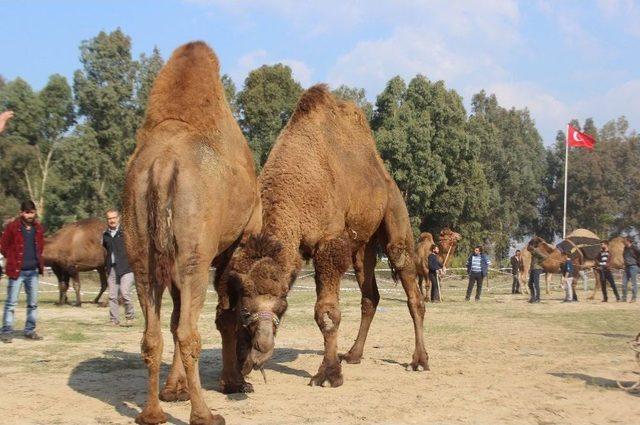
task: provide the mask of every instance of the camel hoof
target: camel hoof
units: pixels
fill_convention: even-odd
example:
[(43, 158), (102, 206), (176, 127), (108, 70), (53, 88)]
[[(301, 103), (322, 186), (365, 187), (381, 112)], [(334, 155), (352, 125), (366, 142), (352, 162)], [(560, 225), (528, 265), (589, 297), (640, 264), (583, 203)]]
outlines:
[(344, 361), (348, 364), (360, 364), (362, 356), (357, 356), (353, 354), (350, 352), (347, 353), (339, 356), (340, 362)]
[(172, 389), (163, 389), (160, 393), (159, 397), (161, 401), (167, 402), (186, 401), (190, 399), (189, 393), (187, 389), (182, 389), (178, 390)]
[(406, 370), (409, 371), (416, 371), (420, 372), (425, 371), (429, 371), (428, 360), (426, 359), (422, 359), (420, 360), (414, 361), (407, 365)]
[(243, 382), (234, 384), (230, 383), (222, 384), (220, 391), (224, 394), (247, 393), (253, 393), (254, 389), (252, 384), (247, 382)]
[(145, 408), (135, 419), (135, 423), (142, 425), (154, 425), (167, 422), (167, 417), (165, 413), (159, 408), (153, 409), (149, 409)]
[(341, 371), (340, 363), (338, 363), (336, 367), (326, 367), (322, 366), (316, 375), (312, 377), (309, 383), (309, 386), (317, 386), (324, 387), (326, 383), (331, 387), (335, 388), (341, 386), (343, 383), (343, 377)]
[(190, 420), (190, 425), (225, 425), (225, 421), (224, 417), (218, 414), (214, 415), (209, 413), (209, 416), (205, 418), (195, 418), (192, 416)]

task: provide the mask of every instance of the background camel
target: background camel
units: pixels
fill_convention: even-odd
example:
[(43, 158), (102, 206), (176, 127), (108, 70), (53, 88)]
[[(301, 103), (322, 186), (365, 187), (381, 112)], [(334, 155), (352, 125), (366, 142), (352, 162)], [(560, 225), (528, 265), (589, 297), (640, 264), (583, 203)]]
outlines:
[[(212, 260), (217, 269), (216, 281), (225, 268), (231, 254), (245, 231), (259, 231), (259, 202), (253, 157), (227, 103), (220, 78), (218, 61), (212, 50), (204, 42), (192, 42), (177, 48), (157, 76), (151, 92), (144, 124), (138, 134), (137, 145), (127, 167), (124, 195), (123, 227), (128, 257), (134, 271), (139, 300), (145, 319), (145, 328), (141, 346), (142, 356), (149, 369), (148, 399), (143, 411), (135, 418), (138, 424), (155, 424), (167, 421), (159, 401), (191, 400), (191, 424), (224, 424), (224, 419), (219, 415), (212, 415), (202, 396), (198, 364), (201, 346), (197, 323), (204, 301)], [(171, 326), (175, 347), (173, 361), (164, 389), (158, 394), (163, 343), (160, 325), (160, 310), (164, 289), (169, 289), (173, 302)]]
[[(526, 279), (525, 284), (528, 284), (528, 275), (531, 263), (531, 251), (537, 251), (543, 258), (541, 266), (545, 274), (545, 290), (546, 294), (550, 294), (550, 278), (552, 274), (561, 274), (561, 266), (567, 260), (561, 250), (548, 243), (538, 236), (534, 236), (527, 245), (527, 252), (526, 259), (523, 254), (523, 259), (525, 266), (525, 270), (522, 274), (526, 273)], [(572, 284), (574, 299), (577, 299), (577, 293), (576, 291), (578, 278), (582, 278), (580, 271), (593, 265), (574, 261), (574, 271)]]
[[(327, 382), (333, 387), (341, 386), (343, 379), (337, 341), (341, 315), (338, 303), (340, 280), (352, 263), (362, 293), (360, 330), (352, 349), (341, 358), (353, 364), (360, 361), (368, 330), (380, 298), (374, 274), (376, 259), (376, 247), (379, 242), (386, 252), (394, 275), (399, 278), (408, 297), (408, 305), (414, 326), (415, 350), (408, 370), (423, 370), (428, 368), (428, 359), (423, 340), (424, 305), (415, 279), (414, 244), (406, 206), (395, 183), (386, 170), (377, 150), (364, 114), (353, 103), (336, 100), (325, 85), (316, 85), (307, 90), (301, 97), (292, 117), (277, 139), (260, 177), (263, 212), (263, 228), (261, 233), (236, 252), (230, 266), (228, 286), (219, 284), (217, 288), (221, 299), (234, 298), (243, 326), (238, 338), (238, 364), (234, 367), (245, 375), (253, 369), (261, 369), (273, 353), (275, 333), (287, 306), (287, 294), (301, 266), (301, 259), (314, 259), (316, 291), (315, 319), (324, 339), (324, 358), (316, 374), (311, 378), (310, 385), (323, 385)], [(223, 340), (223, 354), (232, 352), (235, 342)], [(226, 390), (252, 390), (241, 380), (237, 386), (222, 388)], [(223, 377), (231, 374), (224, 361)]]
[[(435, 242), (431, 233), (424, 232), (420, 234), (416, 247), (416, 251), (415, 260), (419, 286), (426, 302), (430, 301), (431, 282), (428, 276), (428, 257), (431, 253), (431, 248)], [(448, 267), (454, 256), (457, 244), (461, 239), (461, 235), (447, 228), (441, 230), (439, 240), (440, 252), (438, 256), (439, 261), (446, 267)], [(423, 281), (424, 283), (424, 291), (423, 288)]]
[(102, 245), (102, 236), (107, 224), (97, 218), (88, 218), (64, 226), (51, 236), (45, 239), (43, 254), (45, 265), (50, 267), (58, 279), (59, 293), (59, 306), (68, 303), (67, 294), (70, 278), (73, 282), (73, 287), (76, 294), (76, 306), (81, 306), (81, 285), (79, 273), (86, 271), (97, 270), (101, 285), (100, 290), (93, 303), (98, 303), (101, 296), (107, 287), (107, 279), (105, 267), (105, 250)]

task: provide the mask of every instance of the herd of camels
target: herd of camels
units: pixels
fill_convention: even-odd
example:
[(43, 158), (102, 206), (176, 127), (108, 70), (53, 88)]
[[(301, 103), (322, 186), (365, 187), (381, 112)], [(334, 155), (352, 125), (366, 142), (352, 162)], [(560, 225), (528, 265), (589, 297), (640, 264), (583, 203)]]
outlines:
[[(244, 376), (263, 367), (274, 351), (276, 333), (287, 308), (287, 295), (304, 261), (313, 260), (317, 298), (313, 315), (324, 340), (324, 356), (309, 385), (338, 387), (343, 384), (342, 363), (360, 363), (366, 339), (380, 298), (375, 274), (376, 254), (379, 247), (387, 254), (394, 279), (400, 281), (407, 296), (407, 305), (413, 322), (415, 347), (406, 370), (421, 371), (430, 369), (423, 336), (425, 303), (416, 279), (429, 285), (425, 263), (435, 239), (424, 232), (415, 247), (409, 216), (401, 192), (385, 168), (363, 112), (352, 103), (337, 99), (323, 84), (304, 91), (291, 118), (278, 137), (258, 178), (249, 146), (226, 101), (215, 54), (204, 42), (191, 42), (176, 49), (155, 80), (135, 150), (127, 166), (122, 219), (127, 253), (135, 275), (137, 293), (146, 322), (140, 351), (149, 371), (147, 403), (135, 421), (141, 425), (167, 422), (159, 401), (191, 400), (190, 424), (224, 424), (223, 416), (213, 414), (203, 399), (198, 369), (201, 343), (197, 322), (204, 303), (211, 264), (215, 266), (214, 285), (218, 298), (215, 323), (222, 336), (221, 392), (228, 393), (254, 391)], [(79, 271), (98, 270), (102, 289), (94, 301), (98, 302), (106, 284), (101, 236), (106, 226), (100, 219), (87, 219), (65, 226), (46, 241), (44, 258), (58, 278), (61, 304), (66, 303), (70, 280), (76, 293), (76, 306), (81, 304)], [(339, 355), (337, 344), (340, 323), (339, 292), (341, 277), (352, 266), (361, 292), (361, 320), (357, 338), (349, 351)], [(172, 364), (164, 386), (160, 390), (160, 370), (163, 347), (161, 327), (161, 298), (166, 289), (174, 302), (170, 326), (175, 347)], [(546, 273), (559, 273), (561, 251), (536, 237), (528, 247), (543, 254)], [(446, 229), (439, 234), (440, 260), (448, 266), (461, 235)], [(610, 242), (615, 268), (621, 255), (616, 238)]]

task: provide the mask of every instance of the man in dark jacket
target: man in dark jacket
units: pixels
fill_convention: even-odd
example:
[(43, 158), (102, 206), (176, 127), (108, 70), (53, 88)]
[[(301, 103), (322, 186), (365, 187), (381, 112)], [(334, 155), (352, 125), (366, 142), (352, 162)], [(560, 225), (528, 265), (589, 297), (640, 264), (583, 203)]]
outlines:
[(636, 302), (638, 285), (637, 284), (638, 266), (640, 263), (640, 251), (633, 244), (633, 239), (630, 237), (626, 237), (625, 242), (625, 246), (623, 251), (624, 269), (622, 284), (622, 297), (623, 301), (627, 302), (628, 284), (631, 280), (632, 290), (632, 294), (630, 302)]
[(44, 236), (44, 229), (36, 219), (36, 208), (34, 202), (30, 200), (22, 202), (20, 217), (8, 224), (2, 235), (2, 239), (0, 243), (2, 254), (6, 259), (5, 272), (9, 278), (7, 293), (4, 309), (2, 331), (0, 338), (3, 342), (8, 343), (12, 342), (12, 337), (15, 308), (17, 304), (20, 288), (24, 284), (27, 301), (27, 316), (24, 331), (26, 339), (37, 340), (43, 339), (36, 332), (39, 274), (43, 274), (44, 266), (43, 258)]
[(519, 278), (520, 274), (524, 269), (524, 266), (520, 250), (516, 250), (515, 254), (510, 259), (511, 266), (512, 270), (513, 281), (512, 286), (512, 294), (521, 294), (520, 287), (520, 282)]
[(121, 295), (124, 303), (126, 321), (124, 326), (130, 326), (134, 318), (134, 307), (131, 298), (131, 291), (134, 281), (134, 277), (128, 262), (125, 250), (122, 230), (120, 226), (120, 220), (119, 211), (112, 209), (106, 212), (106, 217), (108, 226), (103, 235), (103, 245), (107, 251), (105, 262), (106, 270), (108, 277), (109, 301), (109, 311), (111, 324), (118, 326), (120, 325), (119, 312), (118, 291)]
[(617, 301), (621, 301), (610, 267), (611, 255), (609, 250), (607, 241), (602, 241), (601, 246), (601, 251), (596, 259), (596, 264), (600, 279), (603, 298), (603, 302), (608, 302), (608, 296), (606, 286), (609, 281)]
[(543, 272), (542, 261), (544, 261), (544, 258), (537, 250), (528, 248), (531, 253), (531, 262), (529, 276), (528, 285), (530, 292), (530, 296), (529, 303), (540, 303), (540, 276)]
[(467, 266), (467, 272), (469, 277), (469, 281), (465, 299), (469, 302), (474, 285), (476, 285), (476, 291), (475, 300), (479, 302), (481, 294), (483, 280), (487, 275), (490, 262), (487, 256), (482, 253), (482, 249), (480, 246), (476, 246), (473, 253), (468, 257)]
[(429, 255), (428, 260), (429, 277), (431, 284), (431, 302), (441, 302), (440, 292), (439, 275), (442, 271), (443, 267), (442, 263), (438, 260), (439, 248), (437, 245), (432, 245), (432, 253)]

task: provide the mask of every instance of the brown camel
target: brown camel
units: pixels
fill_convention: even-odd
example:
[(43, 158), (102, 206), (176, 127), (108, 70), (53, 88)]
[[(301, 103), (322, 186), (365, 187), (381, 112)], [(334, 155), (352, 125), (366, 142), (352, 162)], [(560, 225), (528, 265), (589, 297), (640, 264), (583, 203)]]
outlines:
[[(431, 253), (431, 248), (435, 243), (432, 235), (428, 232), (424, 232), (420, 234), (416, 248), (416, 255), (415, 255), (418, 280), (419, 287), (424, 296), (425, 302), (429, 302), (430, 298), (431, 282), (428, 276), (428, 258)], [(461, 235), (445, 227), (440, 233), (439, 241), (440, 249), (438, 256), (438, 260), (442, 263), (444, 267), (448, 267), (452, 260), (458, 243), (461, 239)], [(423, 280), (425, 285), (423, 291)]]
[[(148, 399), (143, 411), (135, 418), (138, 424), (158, 424), (167, 420), (159, 401), (191, 400), (190, 424), (224, 424), (224, 419), (219, 415), (212, 415), (202, 396), (198, 363), (202, 343), (196, 324), (205, 300), (210, 264), (217, 266), (216, 281), (225, 268), (233, 251), (246, 231), (258, 232), (260, 223), (259, 199), (253, 158), (246, 141), (229, 108), (220, 78), (218, 61), (213, 51), (203, 42), (191, 42), (176, 49), (155, 80), (149, 100), (144, 124), (138, 134), (137, 145), (128, 165), (124, 193), (123, 227), (128, 258), (133, 268), (140, 305), (145, 318), (145, 328), (141, 346), (142, 356), (149, 369)], [(162, 295), (165, 288), (169, 290), (173, 303), (171, 326), (175, 347), (172, 365), (164, 389), (159, 393), (159, 376), (163, 346), (160, 321)]]
[[(408, 297), (408, 306), (414, 324), (415, 350), (408, 370), (428, 370), (428, 357), (423, 340), (423, 323), (425, 308), (415, 279), (414, 244), (407, 210), (400, 191), (386, 170), (377, 150), (364, 114), (353, 103), (336, 100), (325, 85), (315, 85), (302, 95), (291, 119), (276, 141), (260, 177), (263, 212), (262, 232), (235, 253), (229, 268), (228, 280), (222, 279), (216, 287), (221, 301), (217, 321), (220, 326), (226, 319), (228, 305), (238, 313), (242, 324), (237, 341), (223, 339), (223, 369), (221, 380), (223, 392), (252, 391), (242, 378), (253, 369), (261, 369), (273, 353), (276, 330), (287, 307), (287, 295), (301, 267), (302, 259), (314, 259), (317, 298), (314, 317), (324, 339), (324, 357), (317, 373), (311, 379), (310, 385), (324, 385), (325, 381), (335, 388), (343, 383), (341, 358), (352, 364), (360, 361), (367, 333), (380, 299), (375, 278), (376, 246), (379, 242), (387, 253), (394, 276), (399, 278)], [(352, 263), (362, 293), (361, 308), (362, 319), (357, 339), (348, 353), (339, 358), (337, 343), (341, 315), (338, 302), (341, 278)]]
[(97, 218), (90, 218), (67, 224), (51, 236), (45, 239), (45, 244), (43, 254), (45, 265), (50, 267), (58, 279), (59, 293), (58, 305), (64, 305), (68, 303), (67, 292), (71, 278), (76, 295), (76, 301), (75, 306), (81, 306), (81, 285), (79, 273), (86, 271), (96, 270), (99, 275), (101, 285), (100, 290), (93, 303), (98, 303), (101, 296), (107, 287), (107, 279), (105, 267), (105, 251), (102, 245), (102, 235), (106, 227), (105, 223)]

